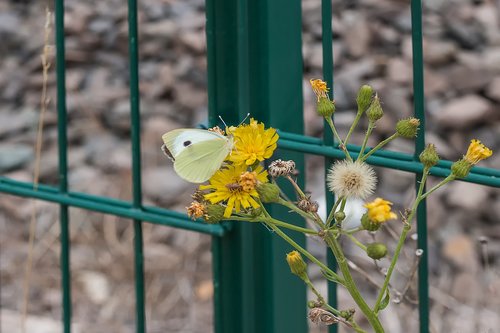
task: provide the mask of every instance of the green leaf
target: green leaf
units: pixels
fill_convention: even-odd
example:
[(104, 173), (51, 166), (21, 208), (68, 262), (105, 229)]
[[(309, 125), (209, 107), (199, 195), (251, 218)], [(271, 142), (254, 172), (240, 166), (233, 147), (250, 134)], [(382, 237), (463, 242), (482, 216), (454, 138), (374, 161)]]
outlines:
[(390, 295), (388, 289), (384, 298), (381, 302), (379, 306), (379, 311), (383, 310), (384, 309), (388, 306), (390, 299)]

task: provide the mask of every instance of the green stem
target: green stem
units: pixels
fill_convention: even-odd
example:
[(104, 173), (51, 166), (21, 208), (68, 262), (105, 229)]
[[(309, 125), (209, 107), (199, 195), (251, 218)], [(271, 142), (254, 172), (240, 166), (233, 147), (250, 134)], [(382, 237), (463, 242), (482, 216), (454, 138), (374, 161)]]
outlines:
[(300, 215), (304, 218), (313, 220), (315, 217), (311, 214), (304, 211), (299, 208), (294, 204), (288, 201), (281, 198), (279, 198), (277, 204), (279, 204), (288, 208)]
[(393, 140), (399, 136), (397, 133), (395, 133), (383, 141), (382, 141), (376, 146), (373, 148), (366, 154), (361, 158), (361, 161), (366, 161), (366, 159), (378, 150), (384, 146), (388, 143)]
[(342, 233), (347, 234), (352, 234), (357, 232), (360, 231), (364, 230), (362, 226), (359, 227), (347, 230), (342, 231)]
[(310, 234), (317, 235), (318, 233), (317, 231), (310, 229), (297, 226), (291, 224), (272, 218), (270, 218), (271, 222), (272, 223), (278, 226), (286, 228), (292, 230), (304, 233), (305, 234)]
[(338, 266), (342, 273), (345, 283), (344, 285), (350, 294), (353, 299), (370, 323), (372, 327), (376, 333), (383, 333), (384, 330), (377, 316), (370, 308), (363, 298), (358, 289), (353, 279), (348, 266), (347, 261), (341, 249), (339, 244), (335, 238), (334, 238), (329, 232), (325, 238), (326, 242), (332, 251), (337, 261)]
[(363, 244), (355, 237), (351, 234), (347, 233), (345, 235), (354, 243), (360, 248), (364, 251), (366, 252), (367, 251), (367, 247)]
[(299, 194), (300, 199), (304, 198), (308, 198), (307, 197), (298, 185), (291, 177), (292, 176), (287, 175), (286, 177), (292, 185), (297, 193)]
[(422, 177), (416, 198), (413, 205), (409, 215), (406, 218), (405, 225), (401, 234), (396, 248), (388, 270), (382, 287), (377, 298), (373, 312), (378, 313), (381, 302), (384, 296), (387, 289), (393, 272), (408, 233), (411, 229), (411, 222), (413, 218), (417, 208), (422, 199), (422, 195), (426, 180), (429, 172), (429, 168), (424, 168)]
[(424, 194), (423, 194), (421, 198), (422, 200), (424, 199), (436, 190), (442, 186), (455, 179), (456, 177), (452, 174), (449, 175), (439, 183), (432, 188)]
[[(270, 223), (292, 230), (303, 233), (317, 235), (318, 233), (317, 231), (310, 229), (297, 226), (278, 220), (271, 217), (267, 217), (266, 222), (270, 221)], [(262, 218), (252, 218), (242, 217), (232, 216), (229, 218), (223, 220), (232, 221), (257, 222), (262, 222)]]
[(351, 157), (349, 152), (347, 149), (346, 145), (342, 140), (338, 134), (335, 127), (331, 117), (325, 117), (326, 122), (328, 123), (331, 129), (334, 136), (338, 141), (339, 142), (339, 146), (344, 152), (346, 154), (346, 158), (350, 161), (352, 161), (352, 157)]
[(293, 247), (302, 254), (310, 260), (318, 265), (322, 269), (329, 274), (333, 276), (338, 280), (340, 284), (344, 285), (344, 279), (342, 278), (336, 273), (329, 268), (324, 264), (303, 248), (271, 222), (271, 223), (265, 221), (266, 225), (270, 227), (274, 232), (286, 241)]
[(358, 109), (358, 111), (354, 120), (352, 124), (344, 141), (344, 144), (347, 145), (349, 139), (354, 130), (362, 116), (364, 112), (363, 110)]
[(362, 157), (368, 140), (372, 132), (375, 127), (375, 123), (371, 121), (369, 121), (369, 123), (363, 142), (357, 160), (361, 160)]
[(342, 201), (343, 197), (339, 197), (330, 211), (330, 212), (327, 219), (326, 224), (327, 228), (330, 225), (334, 218), (334, 215), (338, 206)]

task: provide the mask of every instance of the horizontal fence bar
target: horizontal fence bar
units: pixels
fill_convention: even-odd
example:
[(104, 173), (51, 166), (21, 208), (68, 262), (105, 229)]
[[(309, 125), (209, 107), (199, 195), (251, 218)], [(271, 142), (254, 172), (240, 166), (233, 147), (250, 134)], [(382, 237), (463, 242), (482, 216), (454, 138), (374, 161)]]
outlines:
[(125, 201), (77, 192), (69, 192), (66, 194), (60, 194), (57, 188), (45, 185), (39, 185), (37, 190), (33, 189), (33, 184), (28, 182), (21, 182), (12, 180), (5, 177), (0, 177), (0, 191), (14, 195), (25, 197), (30, 197), (52, 202), (58, 203), (122, 217), (141, 220), (155, 224), (162, 225), (219, 236), (223, 236), (228, 230), (227, 225), (216, 225), (206, 224), (190, 220), (185, 214), (156, 207), (150, 207), (146, 206), (141, 209), (133, 208), (131, 204)]
[[(309, 141), (307, 137), (300, 141), (295, 139), (297, 135), (293, 134), (294, 140), (285, 139), (291, 134), (281, 132), (278, 146), (283, 149), (334, 158), (341, 159), (345, 158), (345, 155), (341, 149), (323, 145), (321, 140)], [(415, 173), (420, 173), (424, 170), (422, 164), (413, 160), (412, 156), (408, 154), (396, 152), (390, 152), (381, 150), (375, 153), (367, 159), (367, 163), (378, 166)], [(473, 167), (470, 173), (463, 181), (496, 187), (500, 187), (500, 170), (491, 169), (489, 168)], [(453, 162), (447, 161), (441, 161), (429, 171), (432, 176), (445, 177), (450, 174), (450, 167)], [(359, 151), (357, 147), (348, 146), (348, 150), (353, 158), (357, 157)], [(388, 157), (387, 153), (397, 154), (398, 158)]]

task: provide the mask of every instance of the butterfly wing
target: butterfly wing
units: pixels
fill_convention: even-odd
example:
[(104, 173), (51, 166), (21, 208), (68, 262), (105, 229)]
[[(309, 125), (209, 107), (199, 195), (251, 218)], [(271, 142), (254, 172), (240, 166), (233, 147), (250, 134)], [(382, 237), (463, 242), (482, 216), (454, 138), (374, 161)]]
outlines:
[(220, 134), (204, 130), (194, 129), (179, 129), (167, 133), (162, 136), (164, 142), (174, 161), (174, 169), (179, 176), (187, 181), (194, 183), (201, 183), (209, 179), (220, 167), (232, 148), (232, 140)]

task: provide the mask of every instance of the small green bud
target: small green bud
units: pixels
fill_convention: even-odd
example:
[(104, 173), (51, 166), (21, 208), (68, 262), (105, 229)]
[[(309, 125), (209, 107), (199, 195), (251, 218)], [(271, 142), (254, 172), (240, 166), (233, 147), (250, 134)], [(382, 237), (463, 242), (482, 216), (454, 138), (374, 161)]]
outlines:
[(306, 281), (309, 279), (307, 275), (307, 265), (298, 251), (293, 251), (289, 253), (288, 253), (286, 257), (287, 262), (291, 270), (291, 272), (299, 277), (304, 281)]
[(261, 206), (257, 208), (253, 208), (249, 210), (249, 214), (254, 218), (261, 216), (263, 211)]
[(356, 100), (358, 107), (358, 113), (362, 113), (366, 111), (369, 107), (372, 101), (372, 97), (374, 93), (374, 91), (372, 87), (368, 85), (364, 85), (359, 89)]
[(463, 158), (453, 163), (451, 169), (451, 173), (458, 178), (462, 178), (466, 177), (469, 173), (473, 165), (468, 161)]
[(312, 300), (308, 301), (307, 304), (308, 308), (312, 308), (310, 309), (317, 307), (317, 302)]
[(367, 249), (366, 251), (368, 256), (373, 259), (377, 260), (383, 258), (387, 253), (387, 248), (383, 243), (379, 243), (375, 242), (367, 245)]
[(404, 119), (399, 121), (398, 122), (396, 126), (396, 131), (399, 135), (400, 136), (406, 138), (413, 138), (417, 136), (417, 133), (420, 125), (420, 121), (416, 118), (411, 117), (413, 118)]
[(373, 123), (383, 117), (384, 113), (380, 103), (380, 100), (377, 94), (375, 94), (374, 98), (367, 111), (366, 111), (368, 119)]
[(419, 156), (420, 161), (426, 168), (430, 168), (437, 164), (439, 160), (439, 157), (436, 150), (436, 146), (433, 144), (428, 144), (426, 147)]
[(279, 187), (275, 184), (271, 183), (262, 183), (257, 186), (257, 191), (259, 195), (259, 197), (263, 203), (274, 203), (278, 201), (280, 195), (280, 191)]
[(344, 219), (345, 219), (346, 215), (345, 213), (341, 211), (337, 211), (336, 213), (335, 211), (334, 217), (335, 221), (340, 224)]
[(325, 117), (331, 117), (335, 111), (335, 103), (328, 98), (326, 97), (320, 97), (318, 101), (317, 102), (317, 113), (322, 116)]
[(361, 221), (362, 228), (368, 231), (376, 231), (380, 228), (381, 224), (381, 223), (374, 222), (369, 219), (368, 213), (366, 213), (362, 216)]
[(211, 204), (206, 206), (206, 213), (204, 217), (204, 221), (210, 224), (212, 224), (219, 223), (224, 217), (224, 215), (225, 207), (224, 207), (220, 205), (215, 205)]

